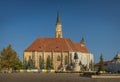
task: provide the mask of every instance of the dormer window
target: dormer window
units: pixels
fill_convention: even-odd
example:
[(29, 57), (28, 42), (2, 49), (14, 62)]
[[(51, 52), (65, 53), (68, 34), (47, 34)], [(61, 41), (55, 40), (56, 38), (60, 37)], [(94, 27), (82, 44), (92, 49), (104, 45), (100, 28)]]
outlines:
[(41, 46), (38, 47), (41, 48)]
[(59, 48), (57, 45), (56, 48)]

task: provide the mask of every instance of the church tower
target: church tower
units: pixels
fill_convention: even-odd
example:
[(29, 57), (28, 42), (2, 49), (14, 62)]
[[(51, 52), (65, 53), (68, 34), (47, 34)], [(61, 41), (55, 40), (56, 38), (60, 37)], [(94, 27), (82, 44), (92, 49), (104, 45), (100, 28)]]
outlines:
[(82, 47), (85, 46), (85, 42), (83, 36), (82, 39), (80, 43)]
[(60, 12), (58, 11), (57, 15), (56, 28), (55, 38), (62, 38), (62, 25), (60, 21)]

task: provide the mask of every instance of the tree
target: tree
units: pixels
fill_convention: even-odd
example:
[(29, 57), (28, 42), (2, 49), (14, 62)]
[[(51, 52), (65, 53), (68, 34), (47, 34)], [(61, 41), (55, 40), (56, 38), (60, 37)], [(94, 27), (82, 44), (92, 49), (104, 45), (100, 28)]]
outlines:
[(23, 65), (24, 69), (28, 69), (28, 63), (25, 57), (24, 60), (24, 67)]
[(49, 55), (47, 58), (46, 65), (46, 69), (53, 69), (54, 68), (53, 65), (53, 61), (50, 57)]
[(1, 69), (12, 70), (10, 69), (14, 70), (12, 69), (18, 69), (20, 67), (21, 63), (21, 61), (19, 59), (15, 50), (13, 50), (11, 45), (8, 45), (5, 49), (4, 47), (0, 54), (0, 61)]
[(34, 69), (35, 67), (35, 65), (32, 59), (30, 58), (29, 58), (27, 66), (28, 69)]
[(46, 65), (46, 69), (51, 69), (51, 63), (50, 56), (47, 57)]
[(51, 67), (50, 65), (51, 69), (54, 69), (53, 61), (52, 58), (50, 63), (51, 65)]
[(103, 57), (101, 53), (99, 65), (98, 72), (103, 71), (104, 71), (104, 66)]
[(65, 65), (69, 64), (68, 63), (68, 58), (69, 57), (65, 56)]
[(90, 70), (91, 68), (91, 71), (94, 70), (94, 64), (92, 60), (91, 61), (89, 65)]
[(44, 69), (44, 60), (41, 56), (39, 59), (39, 63), (40, 69)]

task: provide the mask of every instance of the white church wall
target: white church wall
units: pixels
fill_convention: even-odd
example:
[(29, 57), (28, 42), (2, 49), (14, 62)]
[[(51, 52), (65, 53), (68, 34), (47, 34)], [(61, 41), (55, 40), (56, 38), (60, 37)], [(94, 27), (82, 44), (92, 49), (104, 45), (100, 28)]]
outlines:
[[(82, 65), (88, 66), (86, 67), (89, 68), (89, 64), (91, 63), (91, 60), (94, 64), (94, 59), (93, 54), (89, 53), (85, 53), (77, 52), (76, 53), (78, 54), (78, 59), (79, 57), (78, 61), (82, 63)], [(72, 62), (75, 62), (74, 58), (74, 54), (75, 52), (73, 52), (72, 53)]]

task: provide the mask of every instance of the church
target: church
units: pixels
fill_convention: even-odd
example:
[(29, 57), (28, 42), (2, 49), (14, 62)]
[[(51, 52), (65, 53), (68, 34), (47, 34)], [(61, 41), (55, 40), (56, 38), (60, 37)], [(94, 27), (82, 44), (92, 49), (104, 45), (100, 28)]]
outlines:
[(79, 62), (79, 65), (83, 65), (84, 66), (88, 69), (90, 69), (90, 64), (94, 62), (94, 57), (92, 53), (90, 53), (90, 52), (87, 48), (85, 44), (84, 38), (82, 38), (80, 42), (74, 42), (69, 38), (63, 38), (62, 31), (62, 25), (60, 19), (60, 14), (58, 11), (57, 15), (56, 28), (55, 37), (51, 38), (37, 38), (32, 44), (31, 43), (29, 47), (24, 50), (23, 59), (25, 60), (23, 60), (25, 65), (27, 66), (31, 66), (30, 64), (30, 60), (32, 60), (31, 62), (33, 63), (35, 68), (40, 69), (52, 69), (57, 70), (61, 68), (67, 69), (67, 66), (72, 66), (75, 62), (75, 54), (77, 54), (77, 62)]

